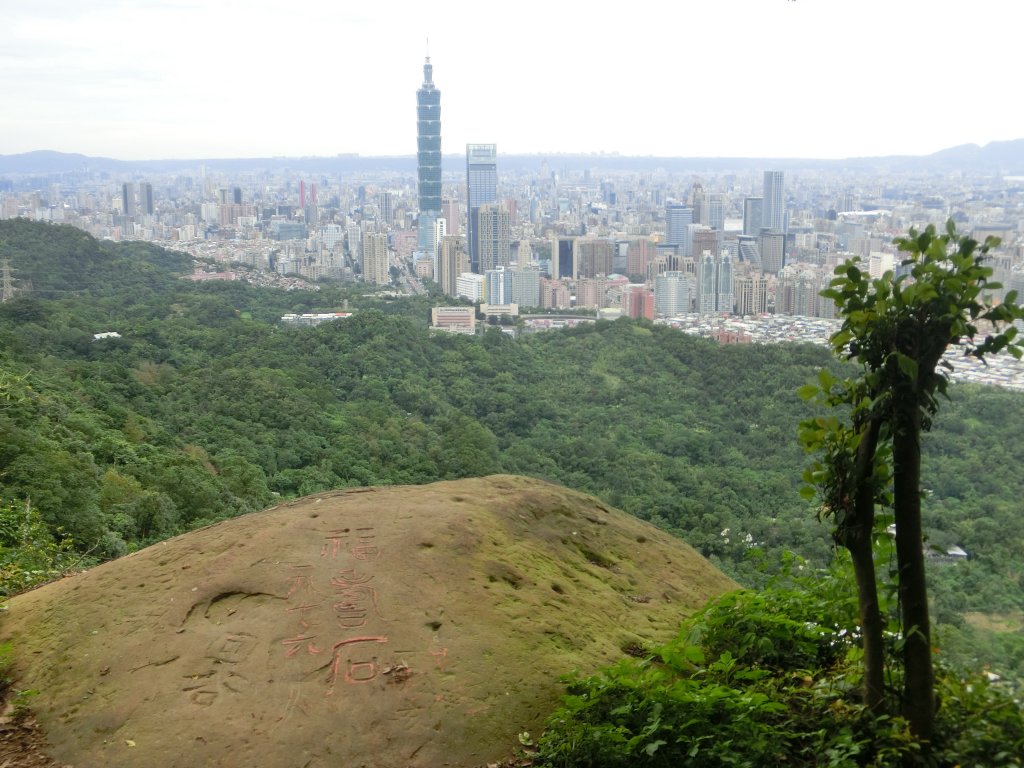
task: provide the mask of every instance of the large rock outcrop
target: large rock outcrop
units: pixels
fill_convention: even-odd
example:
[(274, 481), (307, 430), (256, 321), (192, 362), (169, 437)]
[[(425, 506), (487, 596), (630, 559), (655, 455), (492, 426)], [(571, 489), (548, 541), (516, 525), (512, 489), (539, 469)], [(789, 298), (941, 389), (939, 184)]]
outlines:
[(199, 530), (12, 599), (0, 625), (2, 640), (13, 643), (19, 687), (38, 690), (32, 704), (56, 758), (80, 768), (107, 766), (476, 766), (512, 753), (520, 730), (537, 730), (560, 696), (559, 675), (574, 669), (587, 671), (672, 635), (681, 619), (710, 597), (736, 586), (683, 542), (585, 495), (542, 482), (508, 475), (421, 486), (356, 489), (319, 494)]

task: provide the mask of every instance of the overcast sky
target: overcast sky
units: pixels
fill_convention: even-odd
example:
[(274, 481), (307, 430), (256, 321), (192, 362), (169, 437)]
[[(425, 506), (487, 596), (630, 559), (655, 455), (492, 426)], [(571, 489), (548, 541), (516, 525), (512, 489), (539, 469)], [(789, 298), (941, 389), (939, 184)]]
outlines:
[(1015, 0), (784, 0), (516, 0), (505, 2), (378, 0), (0, 0), (0, 155), (46, 149), (130, 159), (332, 155), (409, 155), (415, 153), (415, 100), (428, 38), (435, 82), (442, 92), (442, 137), (444, 153), (462, 152), (467, 142), (495, 142), (502, 153), (595, 152), (670, 156), (845, 157), (886, 154), (925, 154), (954, 145), (1024, 137), (1019, 38), (1024, 11)]

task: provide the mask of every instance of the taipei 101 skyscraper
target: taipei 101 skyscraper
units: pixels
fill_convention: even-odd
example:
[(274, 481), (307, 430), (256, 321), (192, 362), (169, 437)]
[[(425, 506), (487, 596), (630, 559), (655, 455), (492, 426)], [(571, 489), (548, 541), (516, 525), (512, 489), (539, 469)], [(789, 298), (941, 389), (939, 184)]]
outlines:
[(428, 55), (423, 66), (424, 81), (417, 93), (418, 183), (419, 205), (418, 232), (418, 246), (420, 250), (433, 254), (435, 250), (435, 223), (441, 213), (441, 148), (440, 91), (435, 86), (432, 79), (432, 66)]

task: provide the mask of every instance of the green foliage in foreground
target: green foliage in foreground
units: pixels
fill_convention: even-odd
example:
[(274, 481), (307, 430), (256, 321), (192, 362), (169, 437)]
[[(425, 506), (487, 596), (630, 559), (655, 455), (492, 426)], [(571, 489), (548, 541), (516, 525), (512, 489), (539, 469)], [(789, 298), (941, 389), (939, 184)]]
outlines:
[(94, 562), (82, 558), (74, 552), (72, 539), (66, 537), (57, 541), (37, 510), (26, 503), (22, 505), (0, 504), (0, 597), (7, 597), (60, 577), (70, 570), (83, 567)]
[(829, 340), (835, 354), (856, 364), (857, 376), (840, 382), (820, 375), (821, 386), (804, 386), (805, 393), (849, 415), (803, 421), (799, 435), (806, 449), (824, 454), (804, 475), (823, 502), (819, 514), (835, 519), (835, 541), (850, 552), (856, 576), (864, 650), (866, 698), (876, 712), (883, 704), (883, 631), (878, 604), (874, 537), (877, 529), (876, 503), (892, 508), (904, 681), (901, 711), (918, 737), (929, 740), (934, 728), (935, 699), (930, 616), (923, 537), (921, 438), (939, 412), (939, 395), (947, 395), (951, 363), (944, 359), (947, 350), (960, 344), (965, 353), (982, 360), (1004, 350), (1021, 360), (1021, 345), (1014, 322), (1024, 319), (1024, 308), (1016, 303), (1016, 291), (1011, 291), (997, 304), (991, 294), (1002, 286), (990, 279), (989, 253), (1000, 241), (988, 237), (983, 245), (960, 232), (951, 218), (941, 235), (933, 225), (894, 242), (904, 256), (901, 274), (887, 273), (872, 281), (856, 257), (837, 267), (829, 288), (820, 295), (834, 300), (843, 325)]
[[(856, 598), (848, 591), (849, 577), (818, 574), (790, 587), (774, 586), (759, 593), (741, 590), (718, 599), (685, 623), (678, 637), (643, 660), (627, 659), (590, 677), (572, 679), (562, 707), (551, 717), (538, 745), (537, 765), (570, 768), (765, 766), (775, 764), (794, 766), (1024, 766), (1024, 713), (1008, 692), (980, 677), (963, 677), (939, 667), (936, 686), (941, 699), (934, 741), (930, 746), (915, 741), (904, 718), (872, 715), (861, 700), (861, 671)], [(899, 689), (899, 680), (887, 680), (889, 692)]]

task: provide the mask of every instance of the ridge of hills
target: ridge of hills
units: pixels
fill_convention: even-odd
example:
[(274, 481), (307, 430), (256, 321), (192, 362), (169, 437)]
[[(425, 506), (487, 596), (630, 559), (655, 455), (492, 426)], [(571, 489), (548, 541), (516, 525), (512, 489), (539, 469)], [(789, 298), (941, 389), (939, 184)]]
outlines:
[[(983, 146), (968, 144), (948, 148), (926, 155), (900, 155), (835, 159), (791, 158), (667, 157), (573, 154), (501, 155), (502, 167), (508, 170), (539, 170), (543, 162), (555, 163), (561, 169), (650, 170), (658, 168), (709, 172), (776, 167), (782, 164), (792, 170), (817, 168), (870, 171), (963, 171), (1024, 173), (1024, 139), (989, 142)], [(415, 156), (379, 156), (341, 155), (330, 157), (217, 158), (161, 159), (130, 161), (49, 150), (0, 155), (0, 174), (25, 176), (84, 172), (103, 172), (117, 174), (173, 172), (204, 165), (211, 170), (234, 172), (255, 168), (304, 172), (415, 171)], [(449, 154), (442, 158), (445, 170), (458, 171), (465, 162), (463, 155)]]
[(709, 598), (738, 586), (678, 539), (583, 494), (532, 479), (503, 475), (418, 486), (353, 489), (321, 493), (207, 527), (14, 597), (0, 625), (0, 639), (14, 643), (19, 685), (40, 691), (31, 704), (57, 758), (80, 768), (104, 766), (470, 766), (494, 763), (514, 753), (517, 733), (538, 729), (561, 695), (557, 675), (576, 669), (586, 672), (673, 636), (681, 620)]

